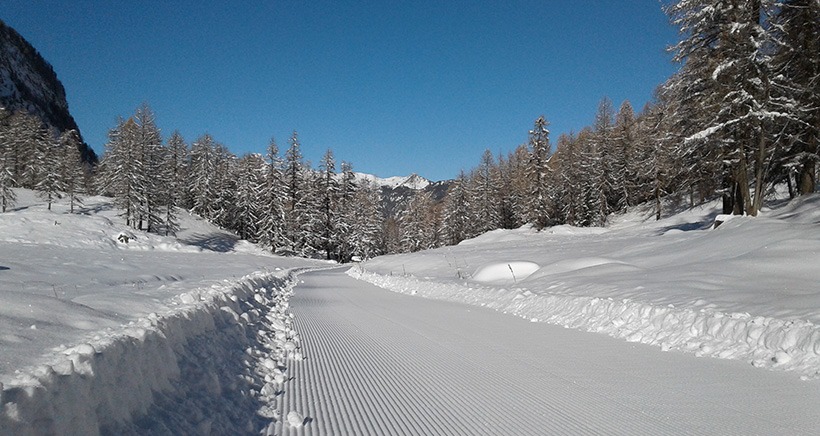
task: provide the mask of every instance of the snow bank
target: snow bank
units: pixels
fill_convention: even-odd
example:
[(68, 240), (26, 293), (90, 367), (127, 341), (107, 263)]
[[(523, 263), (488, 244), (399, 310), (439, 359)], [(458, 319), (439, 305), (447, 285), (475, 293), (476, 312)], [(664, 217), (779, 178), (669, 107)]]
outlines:
[(360, 268), (353, 268), (348, 271), (349, 275), (392, 291), (436, 299), (467, 303), (497, 310), (537, 322), (546, 322), (572, 328), (601, 333), (635, 342), (660, 346), (664, 350), (680, 350), (702, 356), (748, 360), (753, 366), (794, 371), (804, 379), (820, 379), (820, 327), (808, 321), (786, 320), (760, 316), (753, 317), (746, 313), (726, 313), (710, 309), (677, 308), (673, 306), (657, 306), (627, 299), (598, 298), (583, 296), (536, 294), (522, 288), (510, 289), (460, 283), (443, 283), (406, 276), (376, 274)]
[(0, 386), (0, 434), (137, 434), (154, 433), (215, 434), (257, 433), (278, 416), (275, 400), (286, 378), (287, 361), (302, 359), (298, 336), (292, 327), (287, 303), (296, 272), (260, 273), (179, 294), (166, 312), (151, 314), (119, 328), (95, 332), (79, 345), (54, 349), (38, 366), (17, 371), (15, 379)]

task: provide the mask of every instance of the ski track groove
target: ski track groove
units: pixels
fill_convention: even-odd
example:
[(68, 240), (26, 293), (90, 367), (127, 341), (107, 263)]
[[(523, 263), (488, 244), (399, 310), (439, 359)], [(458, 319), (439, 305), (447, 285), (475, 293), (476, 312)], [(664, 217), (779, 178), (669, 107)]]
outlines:
[[(619, 392), (626, 382), (620, 381), (623, 369), (611, 368), (611, 362), (544, 352), (524, 353), (520, 344), (506, 343), (504, 333), (495, 331), (497, 326), (474, 325), (462, 333), (453, 330), (453, 318), (470, 311), (485, 311), (477, 317), (503, 316), (490, 311), (389, 293), (331, 271), (303, 274), (304, 284), (297, 286), (291, 305), (295, 328), (299, 332), (305, 361), (288, 363), (291, 380), (285, 383), (276, 434), (325, 435), (457, 435), (496, 434), (539, 435), (549, 433), (590, 434), (748, 434), (756, 422), (770, 422), (764, 417), (711, 400), (704, 401), (695, 389), (683, 385), (674, 397), (697, 410), (703, 410), (701, 403), (713, 403), (705, 414), (715, 416), (706, 423), (693, 422), (687, 414), (676, 409), (676, 403), (665, 404), (652, 377), (665, 376), (663, 367), (645, 378), (637, 367), (628, 393)], [(290, 428), (284, 417), (294, 409), (310, 420), (301, 428)], [(746, 418), (745, 428), (734, 427), (732, 419), (719, 419), (728, 411)], [(782, 421), (767, 427), (788, 430)], [(600, 380), (615, 380), (602, 386)]]

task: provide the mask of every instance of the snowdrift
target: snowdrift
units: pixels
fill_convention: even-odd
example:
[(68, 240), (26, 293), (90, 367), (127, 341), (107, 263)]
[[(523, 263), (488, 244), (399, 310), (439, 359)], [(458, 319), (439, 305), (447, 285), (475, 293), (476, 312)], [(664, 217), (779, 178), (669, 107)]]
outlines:
[(28, 435), (51, 434), (133, 434), (183, 432), (189, 434), (234, 434), (238, 428), (256, 434), (280, 416), (275, 404), (276, 393), (281, 389), (288, 360), (301, 360), (298, 334), (292, 329), (287, 303), (295, 271), (272, 273), (257, 273), (237, 280), (187, 292), (175, 297), (172, 308), (162, 313), (153, 313), (119, 328), (96, 332), (80, 345), (58, 348), (38, 366), (17, 371), (16, 378), (0, 388), (0, 434)]
[[(455, 246), (425, 252), (376, 258), (348, 271), (349, 275), (398, 292), (483, 306), (537, 322), (545, 322), (593, 332), (703, 356), (746, 360), (756, 367), (793, 371), (804, 379), (820, 379), (820, 257), (820, 195), (812, 195), (763, 213), (758, 218), (736, 217), (713, 230), (717, 204), (707, 204), (657, 222), (649, 218), (651, 212), (638, 210), (614, 219), (608, 228), (584, 229), (562, 226), (537, 232), (528, 227), (515, 230), (497, 230)], [(513, 281), (514, 267), (527, 265), (526, 273)]]

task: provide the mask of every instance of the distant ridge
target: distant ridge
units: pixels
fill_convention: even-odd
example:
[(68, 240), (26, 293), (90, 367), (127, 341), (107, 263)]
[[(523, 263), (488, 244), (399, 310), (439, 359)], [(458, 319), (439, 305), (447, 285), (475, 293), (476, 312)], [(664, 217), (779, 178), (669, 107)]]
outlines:
[(360, 173), (355, 173), (355, 180), (359, 183), (366, 182), (379, 187), (384, 187), (392, 189), (400, 187), (405, 187), (416, 190), (422, 190), (432, 184), (431, 181), (414, 173), (408, 176), (397, 176), (385, 178), (381, 178), (370, 174)]

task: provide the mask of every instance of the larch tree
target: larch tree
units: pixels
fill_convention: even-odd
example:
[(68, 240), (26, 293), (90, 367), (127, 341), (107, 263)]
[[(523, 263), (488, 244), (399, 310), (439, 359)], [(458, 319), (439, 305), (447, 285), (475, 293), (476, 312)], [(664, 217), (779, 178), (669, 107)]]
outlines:
[(755, 216), (761, 207), (765, 188), (770, 178), (771, 161), (776, 143), (773, 139), (771, 130), (773, 121), (783, 115), (772, 106), (771, 76), (766, 49), (770, 46), (770, 29), (766, 22), (767, 0), (681, 0), (667, 8), (673, 24), (680, 29), (683, 38), (673, 48), (676, 60), (684, 63), (677, 78), (681, 88), (705, 81), (709, 94), (699, 94), (694, 97), (704, 109), (698, 118), (701, 128), (686, 140), (694, 145), (715, 144), (720, 150), (720, 159), (728, 164), (723, 170), (724, 212), (744, 213)]
[(448, 245), (455, 245), (468, 238), (470, 201), (466, 188), (468, 182), (463, 170), (458, 177), (453, 181), (449, 189), (444, 203), (443, 230), (444, 242)]
[(272, 137), (267, 148), (265, 178), (265, 183), (261, 194), (262, 210), (261, 220), (259, 224), (260, 234), (260, 243), (273, 252), (286, 243), (285, 224), (285, 204), (286, 200), (283, 164), (276, 141)]
[(178, 208), (186, 205), (186, 198), (191, 198), (187, 191), (187, 183), (188, 147), (183, 137), (178, 131), (174, 131), (168, 139), (165, 148), (162, 173), (165, 184), (164, 190), (165, 194), (164, 232), (166, 236), (176, 234), (179, 230), (179, 223)]
[(291, 250), (297, 253), (307, 250), (309, 237), (308, 230), (311, 212), (308, 203), (312, 200), (306, 196), (311, 189), (309, 181), (310, 173), (306, 168), (301, 151), (301, 145), (296, 131), (294, 131), (289, 140), (289, 147), (285, 154), (284, 171), (286, 202), (285, 203), (286, 229), (287, 239)]
[(550, 151), (548, 123), (543, 115), (535, 120), (533, 129), (529, 133), (529, 141), (530, 155), (528, 171), (528, 177), (530, 182), (529, 203), (529, 217), (536, 229), (542, 229), (551, 223), (550, 209), (551, 197), (550, 183), (551, 179), (548, 163), (550, 158)]
[(820, 3), (816, 0), (779, 0), (773, 5), (776, 12), (771, 19), (772, 39), (775, 49), (771, 59), (772, 81), (772, 94), (779, 110), (786, 115), (777, 126), (777, 130), (784, 131), (786, 152), (782, 158), (789, 182), (793, 173), (796, 178), (796, 190), (799, 195), (813, 193), (817, 184), (817, 163), (820, 158), (820, 55)]
[(499, 207), (500, 201), (498, 193), (500, 182), (499, 170), (495, 162), (493, 155), (488, 148), (482, 155), (480, 163), (476, 170), (472, 175), (472, 182), (471, 180), (473, 198), (472, 202), (472, 216), (476, 227), (475, 232), (478, 234), (501, 227), (501, 221)]
[(62, 180), (61, 184), (69, 201), (70, 209), (70, 213), (74, 213), (75, 206), (82, 203), (82, 195), (84, 191), (85, 170), (80, 151), (81, 143), (78, 133), (74, 129), (64, 132), (60, 137), (60, 141), (62, 151), (60, 176)]
[(191, 196), (191, 211), (206, 219), (213, 220), (217, 214), (215, 206), (215, 200), (217, 195), (215, 178), (217, 167), (217, 160), (216, 143), (210, 134), (205, 134), (192, 143), (190, 155), (188, 188)]
[(338, 221), (338, 199), (340, 195), (340, 187), (336, 177), (335, 166), (335, 159), (332, 150), (328, 149), (321, 160), (319, 166), (320, 176), (318, 180), (318, 191), (320, 198), (320, 209), (319, 214), (320, 218), (318, 232), (321, 236), (320, 244), (320, 248), (324, 250), (328, 260), (334, 259), (340, 238), (336, 234)]
[(233, 206), (236, 212), (232, 227), (236, 230), (241, 238), (252, 242), (259, 242), (260, 229), (259, 225), (261, 216), (264, 212), (262, 203), (258, 200), (264, 198), (265, 177), (266, 163), (260, 154), (247, 154), (238, 160), (235, 177), (236, 183), (235, 202)]
[(136, 149), (134, 154), (137, 160), (130, 163), (135, 166), (133, 176), (138, 199), (136, 214), (137, 222), (136, 229), (144, 229), (150, 232), (157, 232), (162, 225), (162, 219), (160, 213), (160, 184), (164, 182), (161, 177), (162, 173), (163, 147), (159, 129), (156, 124), (154, 113), (147, 104), (142, 104), (136, 111), (133, 118), (136, 125), (136, 141), (134, 145)]

